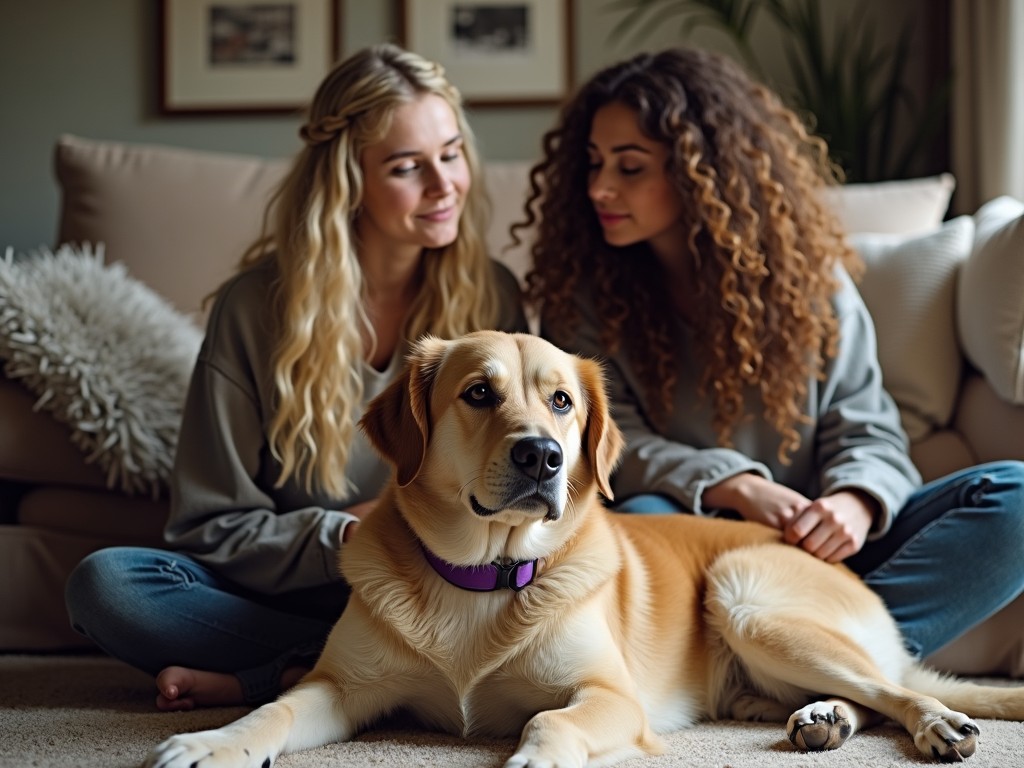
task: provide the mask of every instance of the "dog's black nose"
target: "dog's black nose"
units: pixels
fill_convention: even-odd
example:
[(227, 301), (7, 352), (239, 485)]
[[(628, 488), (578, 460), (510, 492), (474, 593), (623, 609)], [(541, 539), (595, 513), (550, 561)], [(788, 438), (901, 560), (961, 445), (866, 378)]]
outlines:
[(532, 437), (520, 440), (512, 447), (511, 456), (513, 463), (527, 476), (541, 482), (551, 479), (557, 474), (564, 462), (560, 445), (554, 439), (543, 437)]

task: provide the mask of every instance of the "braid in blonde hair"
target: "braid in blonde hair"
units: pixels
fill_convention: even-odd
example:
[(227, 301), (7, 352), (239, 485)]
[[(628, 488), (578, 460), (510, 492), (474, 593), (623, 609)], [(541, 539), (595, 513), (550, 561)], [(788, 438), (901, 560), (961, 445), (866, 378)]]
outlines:
[(347, 115), (330, 115), (304, 125), (299, 129), (300, 136), (305, 143), (311, 146), (330, 141), (340, 132), (349, 125), (349, 119)]

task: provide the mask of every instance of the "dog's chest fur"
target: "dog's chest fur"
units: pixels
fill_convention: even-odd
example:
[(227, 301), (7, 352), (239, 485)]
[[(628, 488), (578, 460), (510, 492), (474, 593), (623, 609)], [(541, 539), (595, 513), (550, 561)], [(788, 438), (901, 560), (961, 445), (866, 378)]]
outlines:
[[(374, 606), (374, 610), (397, 634), (395, 639), (416, 653), (405, 675), (407, 708), (424, 722), (457, 734), (515, 735), (535, 712), (564, 707), (576, 682), (572, 660), (586, 653), (586, 637), (571, 646), (552, 647), (547, 628), (522, 620), (530, 610), (522, 605), (524, 596), (505, 591), (479, 594), (466, 592), (443, 582), (426, 585), (422, 594), (394, 595), (387, 603)], [(415, 610), (424, 598), (431, 611)]]

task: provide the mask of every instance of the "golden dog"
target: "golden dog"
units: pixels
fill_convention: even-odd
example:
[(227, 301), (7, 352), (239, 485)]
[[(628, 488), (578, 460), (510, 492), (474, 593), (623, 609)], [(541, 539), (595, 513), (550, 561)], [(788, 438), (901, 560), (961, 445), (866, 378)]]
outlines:
[(658, 736), (708, 717), (786, 721), (790, 741), (805, 751), (835, 748), (880, 714), (904, 724), (923, 754), (948, 762), (974, 753), (979, 729), (961, 709), (979, 717), (1024, 719), (1024, 689), (979, 687), (925, 670), (905, 652), (897, 629), (880, 600), (843, 566), (832, 566), (780, 541), (776, 531), (757, 524), (674, 516), (620, 516), (603, 509), (597, 491), (610, 498), (609, 478), (623, 441), (608, 413), (600, 368), (532, 336), (482, 332), (449, 342), (428, 338), (416, 345), (407, 374), (372, 403), (361, 426), (395, 469), (395, 478), (343, 552), (341, 567), (353, 594), (314, 668), (295, 688), (223, 729), (173, 736), (154, 750), (146, 764), (161, 768), (268, 767), (279, 754), (349, 739), (392, 711), (408, 710), (427, 726), (467, 736), (522, 734), (506, 768), (602, 765), (661, 749)]

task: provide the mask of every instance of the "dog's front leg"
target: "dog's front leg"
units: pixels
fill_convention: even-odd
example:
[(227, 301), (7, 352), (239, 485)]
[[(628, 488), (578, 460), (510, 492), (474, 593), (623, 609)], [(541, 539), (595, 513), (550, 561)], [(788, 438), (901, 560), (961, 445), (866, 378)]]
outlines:
[(604, 765), (611, 765), (621, 760), (646, 754), (660, 754), (663, 750), (660, 740), (651, 732), (641, 705), (634, 697), (609, 685), (605, 680), (582, 686), (565, 708), (540, 712), (529, 720), (524, 728), (516, 753), (506, 762), (505, 768), (580, 768), (594, 762)]
[(172, 736), (154, 749), (145, 763), (146, 768), (269, 768), (279, 754), (313, 747), (350, 738), (354, 731), (338, 703), (339, 689), (327, 679), (308, 678), (280, 698), (255, 710), (241, 719), (219, 729)]

